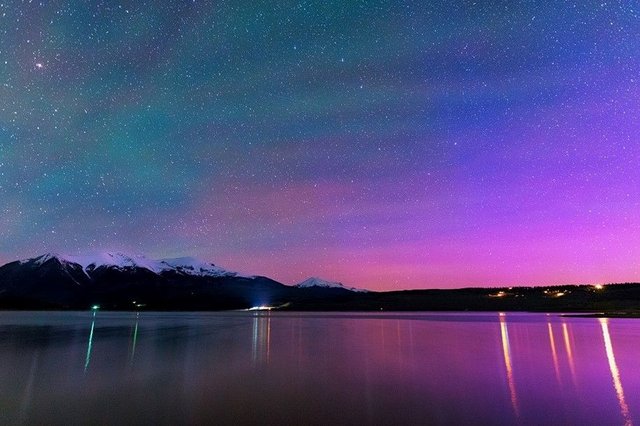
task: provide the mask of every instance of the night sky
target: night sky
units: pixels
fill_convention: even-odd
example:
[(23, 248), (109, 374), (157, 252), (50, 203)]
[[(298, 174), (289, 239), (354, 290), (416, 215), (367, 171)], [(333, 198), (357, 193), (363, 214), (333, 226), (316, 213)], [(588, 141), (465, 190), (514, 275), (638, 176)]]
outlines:
[(195, 256), (233, 270), (264, 275), (291, 284), (313, 275), (373, 289), (613, 282), (640, 279), (640, 5), (632, 1), (265, 1), (8, 1), (0, 3), (0, 263), (53, 251), (71, 254), (114, 249), (154, 257)]

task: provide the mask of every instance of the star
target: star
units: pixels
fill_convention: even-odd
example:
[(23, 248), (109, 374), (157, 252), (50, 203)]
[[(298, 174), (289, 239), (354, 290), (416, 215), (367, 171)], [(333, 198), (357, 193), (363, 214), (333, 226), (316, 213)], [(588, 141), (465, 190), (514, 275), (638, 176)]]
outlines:
[[(640, 279), (636, 258), (640, 257), (640, 172), (637, 122), (640, 64), (634, 54), (636, 10), (599, 6), (605, 0), (577, 2), (516, 2), (506, 9), (499, 1), (484, 2), (477, 14), (466, 6), (452, 9), (447, 2), (394, 1), (344, 2), (329, 11), (323, 2), (300, 2), (298, 7), (274, 7), (266, 2), (205, 2), (149, 0), (107, 8), (101, 1), (66, 2), (59, 8), (41, 0), (43, 7), (20, 1), (0, 3), (0, 195), (0, 263), (51, 251), (83, 253), (86, 249), (133, 248), (152, 257), (194, 256), (290, 283), (316, 273), (374, 290), (404, 287), (529, 284)], [(614, 16), (620, 27), (612, 31), (609, 24)]]

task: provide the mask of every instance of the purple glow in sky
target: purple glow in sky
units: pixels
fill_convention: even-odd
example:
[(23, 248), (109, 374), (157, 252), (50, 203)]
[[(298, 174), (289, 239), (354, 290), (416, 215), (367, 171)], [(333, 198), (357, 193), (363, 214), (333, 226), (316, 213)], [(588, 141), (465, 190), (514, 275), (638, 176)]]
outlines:
[(640, 12), (632, 3), (583, 1), (497, 2), (394, 1), (348, 2), (179, 2), (145, 1), (108, 5), (95, 1), (25, 3), (9, 0), (0, 10), (0, 263), (53, 250), (72, 254), (112, 248), (157, 257), (194, 255), (230, 269), (265, 275), (288, 284), (316, 275), (360, 287), (391, 289), (638, 281), (640, 277)]

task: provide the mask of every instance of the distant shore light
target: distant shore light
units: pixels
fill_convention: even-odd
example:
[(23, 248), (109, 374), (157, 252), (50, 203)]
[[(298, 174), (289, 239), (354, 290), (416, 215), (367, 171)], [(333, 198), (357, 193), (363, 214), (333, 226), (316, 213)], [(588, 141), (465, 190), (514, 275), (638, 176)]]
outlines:
[(262, 305), (264, 306), (257, 306), (246, 309), (249, 311), (264, 311), (264, 310), (268, 311), (273, 309), (274, 308), (270, 306), (266, 306)]

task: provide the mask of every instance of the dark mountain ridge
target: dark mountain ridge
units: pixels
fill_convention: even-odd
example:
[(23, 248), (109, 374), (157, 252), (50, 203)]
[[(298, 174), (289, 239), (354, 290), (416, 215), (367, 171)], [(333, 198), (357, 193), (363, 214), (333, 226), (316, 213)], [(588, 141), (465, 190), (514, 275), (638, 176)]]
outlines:
[(352, 291), (342, 288), (301, 288), (288, 286), (264, 276), (245, 276), (191, 258), (171, 259), (156, 261), (138, 257), (110, 253), (96, 258), (80, 257), (68, 257), (52, 254), (48, 254), (25, 260), (11, 262), (0, 267), (0, 309), (86, 309), (91, 306), (98, 305), (105, 309), (123, 310), (136, 309), (178, 310), (202, 310), (247, 309), (258, 306), (279, 306), (309, 299), (318, 300), (341, 298)]
[(11, 262), (0, 267), (0, 309), (87, 309), (95, 305), (111, 310), (214, 310), (249, 309), (259, 307), (287, 310), (330, 311), (526, 311), (571, 312), (640, 312), (640, 283), (602, 285), (570, 285), (541, 287), (467, 288), (448, 290), (429, 289), (382, 292), (363, 291), (317, 278), (310, 278), (295, 286), (288, 286), (264, 276), (247, 276), (228, 271), (215, 265), (190, 258), (155, 260), (107, 252), (96, 257), (64, 256), (49, 254), (30, 259)]

